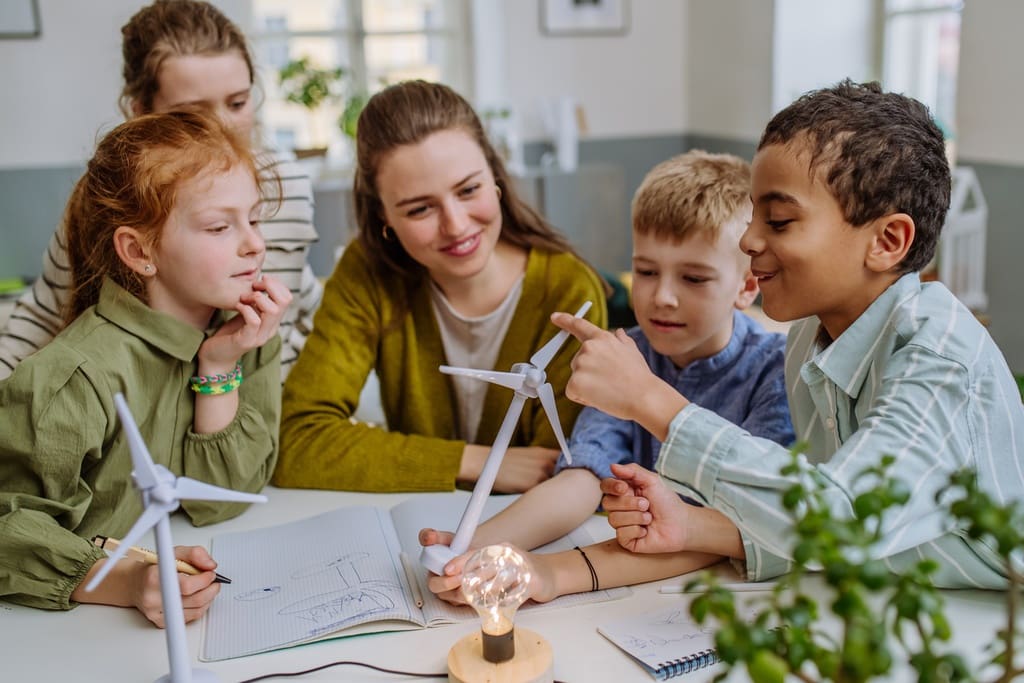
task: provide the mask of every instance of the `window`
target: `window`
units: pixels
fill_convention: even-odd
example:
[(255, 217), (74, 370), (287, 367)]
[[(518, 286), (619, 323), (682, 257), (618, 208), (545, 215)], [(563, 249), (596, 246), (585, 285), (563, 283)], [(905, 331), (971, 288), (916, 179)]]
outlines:
[(344, 98), (376, 92), (384, 85), (414, 78), (444, 82), (470, 98), (467, 88), (470, 82), (467, 0), (252, 0), (253, 20), (252, 39), (266, 97), (260, 112), (264, 129), (279, 148), (328, 146), (341, 149), (347, 145), (338, 122), (345, 105), (344, 101), (329, 101), (312, 111), (287, 101), (278, 84), (278, 71), (291, 60), (307, 57), (312, 66), (323, 69), (341, 67), (345, 72), (340, 89)]
[(960, 26), (962, 2), (958, 0), (881, 0), (884, 31), (882, 46), (882, 81), (885, 89), (910, 95), (926, 104), (948, 139), (955, 136), (956, 107), (956, 86), (959, 56)]

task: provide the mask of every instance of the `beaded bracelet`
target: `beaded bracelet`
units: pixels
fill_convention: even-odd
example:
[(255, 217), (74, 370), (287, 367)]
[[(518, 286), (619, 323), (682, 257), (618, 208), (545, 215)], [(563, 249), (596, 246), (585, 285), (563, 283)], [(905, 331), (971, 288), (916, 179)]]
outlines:
[(232, 371), (226, 374), (202, 375), (193, 376), (190, 380), (190, 388), (197, 393), (207, 395), (215, 395), (227, 393), (236, 389), (241, 385), (243, 380), (242, 367), (239, 362)]

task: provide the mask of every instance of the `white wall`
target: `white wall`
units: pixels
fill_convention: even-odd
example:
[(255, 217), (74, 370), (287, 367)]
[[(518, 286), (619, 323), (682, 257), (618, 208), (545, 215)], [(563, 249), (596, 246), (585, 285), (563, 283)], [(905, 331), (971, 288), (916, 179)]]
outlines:
[[(149, 3), (145, 0), (39, 0), (42, 34), (38, 39), (0, 41), (0, 152), (0, 168), (17, 168), (80, 165), (90, 156), (98, 136), (123, 120), (117, 106), (121, 83), (120, 27), (141, 7)], [(215, 0), (233, 20), (240, 22), (247, 19), (247, 0)]]
[[(541, 34), (539, 22), (539, 0), (478, 0), (477, 5), (502, 13), (501, 24), (504, 30), (504, 44), (480, 46), (482, 50), (501, 50), (505, 55), (494, 75), (483, 72), (486, 61), (478, 62), (477, 83), (478, 99), (505, 97), (505, 102), (517, 104), (522, 137), (528, 141), (545, 137), (540, 117), (540, 98), (570, 94), (584, 107), (591, 138), (680, 134), (687, 129), (685, 105), (687, 44), (686, 35), (686, 14), (688, 5), (678, 0), (634, 0), (631, 4), (631, 27), (625, 36), (553, 37)], [(504, 87), (499, 91), (489, 79), (504, 80)]]
[(1021, 29), (1024, 25), (1024, 2), (974, 1), (964, 3), (963, 12), (957, 103), (958, 156), (971, 160), (1020, 165), (1024, 162), (1024, 92), (1020, 70), (1024, 64), (1024, 47), (1021, 42)]
[[(815, 39), (827, 32), (803, 31), (801, 43), (790, 34), (779, 35), (777, 60), (783, 73), (773, 75), (773, 32), (787, 30), (775, 24), (775, 11), (785, 16), (813, 0), (633, 0), (630, 32), (624, 37), (547, 37), (539, 32), (539, 0), (472, 0), (478, 59), (475, 69), (475, 100), (482, 103), (517, 103), (522, 109), (523, 136), (530, 140), (544, 137), (538, 114), (540, 97), (569, 93), (584, 105), (593, 139), (691, 132), (754, 141), (773, 111), (773, 99), (811, 85), (810, 81), (787, 85), (786, 62), (809, 59)], [(146, 0), (39, 0), (43, 36), (36, 40), (0, 40), (0, 168), (63, 166), (83, 163), (100, 133), (121, 120), (116, 104), (120, 83), (120, 27)], [(958, 103), (959, 154), (967, 159), (1012, 164), (1024, 163), (1024, 91), (1016, 87), (1023, 56), (1018, 28), (1024, 24), (1024, 3), (967, 2), (964, 11)], [(865, 60), (865, 42), (833, 40), (831, 49), (819, 48), (811, 77), (827, 81), (844, 69), (852, 76)], [(248, 0), (216, 0), (217, 5), (242, 26), (248, 25)], [(854, 13), (841, 27), (828, 20), (833, 29), (857, 32), (864, 21)]]
[(689, 3), (686, 32), (682, 38), (687, 44), (687, 67), (686, 92), (688, 132), (744, 140), (756, 141), (771, 115), (773, 3), (760, 0), (694, 0)]
[(823, 3), (819, 0), (775, 0), (773, 95), (772, 111), (776, 113), (806, 91), (831, 85), (847, 77), (858, 82), (875, 79), (873, 51), (876, 30), (874, 16), (875, 0), (851, 0)]
[(0, 168), (64, 165), (82, 162), (88, 157), (99, 129), (108, 128), (121, 119), (116, 106), (120, 76), (120, 27), (139, 3), (129, 0), (103, 0), (99, 2), (77, 2), (73, 0), (39, 0), (42, 34), (40, 39), (0, 41), (0, 93), (4, 94), (0, 114)]

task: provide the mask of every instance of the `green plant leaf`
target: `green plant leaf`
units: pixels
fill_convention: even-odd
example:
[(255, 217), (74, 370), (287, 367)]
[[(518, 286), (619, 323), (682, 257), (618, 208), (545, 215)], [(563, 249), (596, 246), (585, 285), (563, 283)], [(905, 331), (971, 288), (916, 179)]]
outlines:
[(785, 661), (773, 653), (765, 650), (760, 650), (755, 653), (748, 666), (748, 671), (753, 683), (785, 683), (786, 674), (789, 670)]
[(309, 56), (302, 56), (289, 62), (278, 71), (279, 84), (287, 101), (303, 106), (311, 111), (320, 107), (324, 102), (339, 98), (341, 83), (346, 73), (342, 67), (322, 68), (314, 66)]
[(338, 120), (339, 129), (352, 140), (356, 139), (358, 119), (369, 98), (366, 94), (361, 93), (352, 96), (346, 101), (344, 109)]

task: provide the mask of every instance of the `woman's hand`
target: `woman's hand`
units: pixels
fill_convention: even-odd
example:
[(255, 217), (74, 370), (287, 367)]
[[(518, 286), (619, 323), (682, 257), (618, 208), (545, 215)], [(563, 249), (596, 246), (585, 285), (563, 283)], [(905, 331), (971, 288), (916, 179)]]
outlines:
[(252, 284), (252, 291), (242, 296), (235, 307), (238, 314), (219, 328), (199, 349), (200, 374), (228, 373), (246, 352), (264, 345), (277, 333), (280, 322), (292, 299), (292, 293), (275, 277), (266, 275)]
[[(561, 451), (555, 449), (531, 446), (509, 448), (503, 457), (493, 488), (494, 492), (509, 493), (521, 493), (550, 478)], [(479, 445), (467, 444), (463, 452), (458, 481), (472, 483), (478, 479), (489, 453), (489, 447)]]

